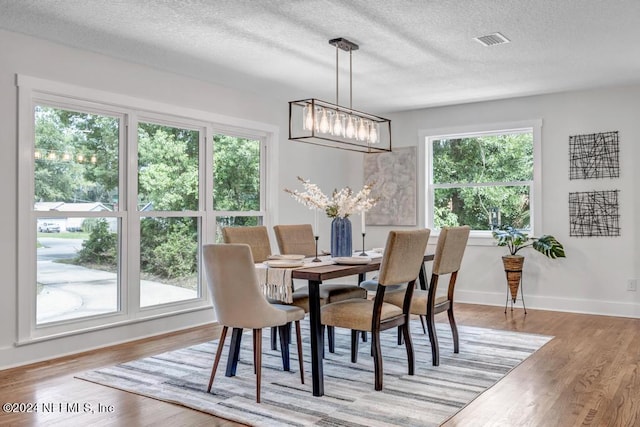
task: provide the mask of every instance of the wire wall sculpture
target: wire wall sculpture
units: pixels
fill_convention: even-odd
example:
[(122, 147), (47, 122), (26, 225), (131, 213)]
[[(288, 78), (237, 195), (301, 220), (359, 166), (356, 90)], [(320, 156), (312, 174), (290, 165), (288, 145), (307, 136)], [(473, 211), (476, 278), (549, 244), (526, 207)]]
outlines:
[(611, 178), (618, 178), (620, 173), (619, 162), (619, 144), (618, 131), (612, 131), (610, 132), (598, 133), (570, 136), (569, 141), (570, 175), (570, 179)]
[(609, 191), (575, 192), (569, 193), (570, 236), (583, 237), (606, 236), (620, 236), (619, 217), (618, 190), (611, 190)]

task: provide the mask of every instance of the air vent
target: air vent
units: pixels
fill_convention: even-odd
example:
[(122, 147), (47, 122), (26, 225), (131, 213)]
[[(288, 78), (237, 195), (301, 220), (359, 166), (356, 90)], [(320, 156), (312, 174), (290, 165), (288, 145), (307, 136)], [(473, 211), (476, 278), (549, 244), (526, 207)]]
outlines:
[(497, 32), (492, 34), (478, 37), (474, 38), (478, 42), (487, 47), (502, 44), (508, 43), (511, 41), (500, 33)]

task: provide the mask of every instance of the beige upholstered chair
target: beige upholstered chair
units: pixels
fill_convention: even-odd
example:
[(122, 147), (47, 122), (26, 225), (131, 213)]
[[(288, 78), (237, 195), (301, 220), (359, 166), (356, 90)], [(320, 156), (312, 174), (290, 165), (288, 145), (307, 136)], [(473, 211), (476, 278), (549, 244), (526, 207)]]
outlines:
[[(328, 304), (321, 308), (321, 319), (323, 324), (331, 326), (348, 328), (352, 330), (352, 362), (357, 362), (358, 331), (366, 331), (371, 332), (375, 374), (375, 390), (382, 390), (383, 380), (383, 368), (380, 341), (380, 331), (391, 328), (400, 327), (403, 333), (408, 359), (408, 375), (414, 375), (414, 356), (409, 327), (410, 321), (410, 305), (415, 283), (420, 270), (430, 233), (429, 228), (409, 231), (391, 231), (388, 236), (378, 279), (379, 286), (374, 300), (362, 299), (354, 299)], [(389, 303), (384, 302), (385, 287), (409, 282), (402, 292), (404, 300), (401, 308)]]
[[(293, 225), (278, 225), (274, 226), (274, 230), (279, 248), (281, 254), (298, 254), (311, 257), (316, 255), (315, 240), (311, 224), (295, 224)], [(330, 283), (320, 286), (320, 292), (321, 304), (341, 301), (356, 298), (367, 298), (367, 290), (355, 285)], [(328, 344), (330, 352), (334, 353), (334, 339), (335, 335), (333, 329), (329, 327), (328, 336)], [(306, 287), (297, 291), (302, 294), (308, 295), (308, 290)]]
[(260, 403), (262, 336), (262, 328), (280, 326), (295, 321), (301, 382), (304, 383), (304, 376), (302, 354), (302, 343), (300, 329), (300, 320), (304, 318), (304, 311), (298, 307), (287, 305), (276, 305), (268, 303), (260, 290), (250, 248), (245, 244), (214, 244), (203, 246), (203, 258), (208, 284), (218, 321), (223, 327), (215, 358), (207, 391), (210, 392), (222, 352), (228, 328), (248, 328), (253, 330), (253, 341), (254, 363), (256, 375), (256, 401)]
[(276, 237), (278, 246), (281, 254), (300, 254), (310, 257), (316, 256), (315, 249), (315, 240), (311, 224), (294, 224), (292, 225), (277, 225), (273, 227)]
[[(427, 325), (432, 351), (432, 362), (434, 366), (439, 366), (439, 351), (434, 316), (439, 313), (447, 311), (453, 339), (454, 353), (459, 353), (459, 341), (457, 328), (454, 315), (454, 290), (457, 277), (467, 243), (470, 230), (470, 226), (461, 226), (459, 227), (446, 227), (441, 230), (438, 240), (432, 269), (432, 273), (428, 290), (416, 290), (413, 294), (411, 309), (411, 314), (426, 315), (427, 319)], [(436, 296), (439, 276), (450, 275), (447, 296)], [(386, 294), (385, 300), (399, 307), (403, 306), (403, 295), (399, 291)]]
[[(268, 259), (271, 254), (271, 247), (268, 232), (266, 226), (243, 226), (241, 227), (226, 227), (222, 229), (223, 238), (225, 243), (238, 243), (249, 244), (254, 263), (261, 263)], [(309, 306), (308, 298), (308, 292), (293, 292), (292, 297), (293, 300), (292, 305), (300, 307), (307, 313)], [(274, 351), (277, 347), (277, 328), (271, 328), (271, 347)], [(272, 303), (278, 303), (278, 301), (274, 301), (268, 300)]]
[(264, 226), (242, 226), (240, 227), (224, 227), (222, 230), (223, 239), (225, 243), (240, 243), (249, 244), (254, 263), (260, 263), (266, 261), (271, 254), (271, 248), (267, 228)]

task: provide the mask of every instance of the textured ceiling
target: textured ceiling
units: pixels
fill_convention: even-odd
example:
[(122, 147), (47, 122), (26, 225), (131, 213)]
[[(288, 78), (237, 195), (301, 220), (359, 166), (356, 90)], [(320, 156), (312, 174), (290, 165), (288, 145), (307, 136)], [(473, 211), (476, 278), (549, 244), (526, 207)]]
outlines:
[[(211, 82), (285, 100), (313, 97), (335, 102), (335, 48), (328, 44), (330, 38), (345, 37), (361, 46), (353, 54), (353, 108), (384, 112), (586, 88), (640, 82), (640, 0), (403, 0), (108, 0), (0, 0), (0, 28), (23, 33)], [(341, 104), (348, 104), (348, 54), (340, 51)], [(484, 47), (472, 38), (499, 31), (512, 41), (508, 44)]]

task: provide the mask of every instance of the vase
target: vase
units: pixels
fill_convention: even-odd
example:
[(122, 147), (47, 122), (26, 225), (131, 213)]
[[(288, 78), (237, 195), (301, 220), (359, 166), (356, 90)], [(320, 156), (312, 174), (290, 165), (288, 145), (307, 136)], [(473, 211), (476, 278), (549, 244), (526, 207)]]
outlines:
[(504, 267), (507, 279), (507, 282), (512, 299), (513, 302), (516, 302), (518, 291), (521, 281), (522, 269), (524, 261), (524, 257), (520, 255), (509, 255), (502, 257)]
[(352, 228), (351, 221), (347, 218), (337, 217), (333, 219), (331, 226), (331, 257), (348, 257), (352, 256)]

